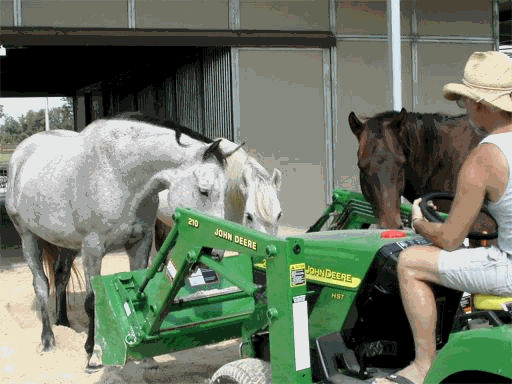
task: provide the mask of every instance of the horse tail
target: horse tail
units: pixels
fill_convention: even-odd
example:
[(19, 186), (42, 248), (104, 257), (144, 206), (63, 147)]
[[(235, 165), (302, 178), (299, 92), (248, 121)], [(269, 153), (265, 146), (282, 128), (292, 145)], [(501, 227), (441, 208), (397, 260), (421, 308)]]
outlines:
[(55, 245), (43, 240), (43, 263), (45, 267), (49, 281), (50, 293), (52, 293), (55, 289), (55, 267), (58, 257), (59, 251), (59, 247)]
[[(59, 254), (61, 250), (60, 247), (46, 241), (43, 241), (43, 264), (47, 272), (48, 279), (49, 277), (50, 294), (55, 292), (55, 269)], [(71, 278), (74, 286), (74, 282), (76, 278), (81, 291), (83, 287), (83, 277), (73, 260), (71, 267)]]

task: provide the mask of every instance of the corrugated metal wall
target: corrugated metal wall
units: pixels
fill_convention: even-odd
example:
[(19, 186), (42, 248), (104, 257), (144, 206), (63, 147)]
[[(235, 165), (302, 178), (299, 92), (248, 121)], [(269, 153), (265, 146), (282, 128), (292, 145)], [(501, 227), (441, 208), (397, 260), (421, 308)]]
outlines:
[(156, 87), (152, 85), (148, 85), (138, 92), (137, 97), (137, 109), (144, 113), (154, 113), (158, 114), (158, 98), (157, 91)]
[(175, 81), (174, 77), (170, 77), (165, 80), (164, 85), (164, 95), (163, 100), (164, 110), (165, 114), (164, 117), (170, 119), (176, 119), (176, 88)]
[(176, 73), (176, 116), (177, 122), (192, 129), (197, 132), (204, 133), (203, 106), (202, 77), (201, 64), (198, 57), (195, 61), (184, 65), (179, 68)]
[(217, 137), (224, 137), (233, 140), (232, 117), (231, 80), (231, 70), (230, 49), (226, 47), (209, 47), (203, 49), (204, 94), (205, 126), (205, 135), (212, 138)]
[(196, 48), (187, 52), (182, 57), (176, 56), (173, 68), (165, 67), (157, 73), (152, 73), (152, 77), (166, 80), (156, 80), (145, 86), (134, 88), (135, 79), (127, 77), (115, 80), (110, 84), (104, 86), (102, 90), (105, 103), (105, 111), (107, 115), (136, 110), (150, 114), (173, 120), (211, 138), (224, 137), (233, 140), (231, 84), (231, 70), (230, 49), (226, 47), (209, 47), (207, 48)]

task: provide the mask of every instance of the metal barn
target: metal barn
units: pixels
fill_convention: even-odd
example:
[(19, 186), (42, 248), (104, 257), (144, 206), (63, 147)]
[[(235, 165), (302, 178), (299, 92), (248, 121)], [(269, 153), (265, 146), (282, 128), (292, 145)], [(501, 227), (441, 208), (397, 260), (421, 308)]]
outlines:
[(222, 136), (238, 142), (245, 141), (249, 149), (269, 171), (278, 167), (283, 173), (281, 197), (284, 210), (283, 225), (306, 227), (319, 216), (335, 187), (359, 189), (356, 152), (357, 141), (349, 129), (348, 115), (352, 111), (361, 116), (404, 107), (409, 111), (460, 113), (456, 105), (443, 101), (441, 88), (445, 83), (460, 80), (465, 62), (473, 51), (499, 50), (499, 13), (508, 3), (494, 0), (375, 0), (353, 1), (316, 0), (262, 1), (240, 0), (60, 0), (0, 0), (0, 41), (7, 49), (7, 55), (0, 58), (0, 97), (41, 96), (74, 96), (76, 129), (80, 130), (93, 120), (114, 113), (135, 110), (146, 111), (170, 118), (210, 137)]

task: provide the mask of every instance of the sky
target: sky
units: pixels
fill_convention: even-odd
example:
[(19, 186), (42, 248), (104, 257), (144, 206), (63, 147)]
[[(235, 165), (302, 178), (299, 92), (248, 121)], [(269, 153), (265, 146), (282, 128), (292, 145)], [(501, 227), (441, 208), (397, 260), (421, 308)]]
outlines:
[[(26, 114), (30, 110), (37, 111), (46, 107), (46, 98), (37, 98), (0, 98), (0, 105), (3, 105), (3, 112), (7, 115), (9, 115), (15, 118), (19, 118), (22, 114)], [(64, 104), (60, 97), (49, 97), (48, 100), (48, 105), (49, 109), (61, 106)], [(0, 123), (3, 123), (4, 119), (0, 119)]]

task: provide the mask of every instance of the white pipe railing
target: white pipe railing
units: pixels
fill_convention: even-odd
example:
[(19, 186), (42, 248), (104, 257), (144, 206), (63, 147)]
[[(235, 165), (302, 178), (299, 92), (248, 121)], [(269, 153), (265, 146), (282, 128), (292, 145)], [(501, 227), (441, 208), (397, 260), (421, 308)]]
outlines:
[(388, 52), (390, 67), (389, 75), (390, 79), (390, 84), (392, 95), (392, 100), (393, 110), (398, 111), (402, 110), (402, 86), (401, 75), (402, 71), (401, 64), (401, 31), (400, 8), (400, 0), (387, 0), (388, 39)]

